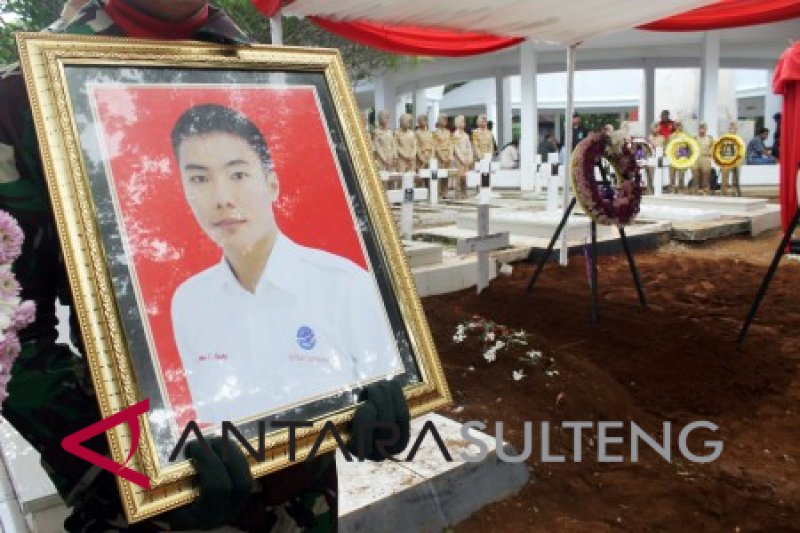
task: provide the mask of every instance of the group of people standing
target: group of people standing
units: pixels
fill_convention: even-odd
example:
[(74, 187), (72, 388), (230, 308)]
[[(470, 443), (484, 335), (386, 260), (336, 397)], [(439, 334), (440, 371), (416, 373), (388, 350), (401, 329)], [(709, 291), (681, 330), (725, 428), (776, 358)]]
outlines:
[[(706, 195), (712, 192), (711, 184), (712, 170), (712, 151), (714, 143), (714, 138), (708, 134), (706, 122), (701, 122), (698, 127), (698, 133), (694, 138), (700, 147), (700, 152), (692, 169), (692, 178), (688, 185), (688, 191), (692, 194), (702, 194)], [(684, 134), (683, 125), (678, 121), (672, 121), (669, 110), (662, 110), (661, 115), (661, 120), (652, 125), (648, 140), (654, 150), (665, 148), (673, 137)], [(673, 193), (681, 193), (686, 192), (685, 174), (686, 170), (669, 165), (669, 190)], [(731, 179), (732, 171), (738, 172), (738, 168), (733, 169), (722, 169), (720, 184), (720, 195), (735, 194), (735, 189)], [(653, 167), (647, 167), (648, 189), (652, 190), (652, 183), (655, 170)], [(729, 127), (729, 133), (736, 134), (736, 123), (731, 123)]]
[(404, 113), (399, 119), (399, 128), (393, 131), (389, 127), (389, 114), (382, 110), (378, 115), (378, 124), (371, 134), (373, 156), (378, 170), (401, 173), (412, 172), (430, 168), (431, 160), (436, 159), (438, 169), (448, 169), (450, 177), (449, 186), (440, 188), (440, 196), (446, 196), (449, 188), (455, 189), (456, 197), (462, 198), (466, 196), (466, 173), (473, 169), (476, 162), (482, 160), (487, 154), (493, 156), (495, 149), (495, 142), (492, 133), (489, 129), (486, 115), (479, 115), (471, 134), (466, 131), (466, 119), (461, 114), (454, 119), (454, 130), (449, 127), (448, 116), (443, 114), (438, 117), (435, 130), (431, 131), (428, 124), (428, 117), (424, 114), (417, 116), (417, 129), (412, 129), (412, 116)]

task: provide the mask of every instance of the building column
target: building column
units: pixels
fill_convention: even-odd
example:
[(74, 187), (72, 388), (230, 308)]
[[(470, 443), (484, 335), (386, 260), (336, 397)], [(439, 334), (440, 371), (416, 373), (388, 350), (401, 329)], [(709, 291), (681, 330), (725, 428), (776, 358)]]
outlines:
[(657, 120), (655, 106), (655, 67), (652, 65), (646, 65), (643, 74), (644, 83), (643, 92), (643, 108), (641, 118), (643, 124), (644, 136), (649, 135), (651, 124)]
[(493, 122), (493, 136), (494, 134), (497, 141), (497, 137), (498, 113), (498, 103), (491, 101), (487, 101), (485, 106), (486, 108), (487, 121)]
[(428, 112), (429, 128), (432, 130), (436, 128), (436, 124), (440, 113), (440, 100), (433, 100)]
[(764, 107), (764, 126), (770, 130), (768, 139), (766, 144), (771, 147), (774, 142), (774, 134), (777, 126), (773, 118), (774, 114), (782, 111), (782, 96), (772, 93), (772, 82), (774, 75), (774, 69), (769, 69), (766, 73), (766, 87)]
[(395, 105), (395, 109), (394, 122), (390, 121), (390, 128), (395, 129), (399, 128), (399, 120), (400, 116), (406, 113), (406, 103), (413, 102), (414, 95), (413, 91), (409, 93), (405, 93), (396, 96)]
[[(497, 127), (498, 135), (502, 134), (502, 140), (501, 147), (513, 140), (513, 113), (511, 101), (511, 76), (504, 76), (502, 79), (502, 90), (501, 94), (502, 106), (502, 110), (499, 114), (500, 120), (500, 126)], [(502, 125), (502, 131), (500, 128)]]
[(393, 78), (391, 74), (387, 74), (375, 80), (374, 87), (375, 113), (376, 127), (377, 125), (377, 117), (379, 112), (384, 111), (389, 112), (389, 127), (393, 129), (397, 119), (396, 110), (396, 104), (397, 96)]
[(413, 123), (416, 128), (416, 121), (418, 116), (424, 114), (428, 115), (428, 101), (426, 97), (426, 92), (424, 88), (417, 87), (414, 93), (414, 118)]
[(505, 127), (505, 107), (508, 103), (503, 100), (503, 89), (504, 77), (499, 73), (495, 78), (495, 117), (494, 121), (493, 134), (498, 145), (498, 147), (502, 147), (508, 140), (505, 139), (504, 131)]
[(563, 143), (565, 138), (562, 138), (562, 132), (563, 126), (562, 121), (561, 123), (562, 118), (561, 114), (556, 111), (554, 114), (554, 134), (555, 138), (558, 142)]
[(720, 30), (704, 31), (703, 40), (703, 47), (701, 61), (700, 84), (700, 120), (706, 122), (708, 127), (708, 134), (715, 137), (718, 135), (718, 106), (720, 51)]
[(537, 61), (534, 43), (527, 39), (520, 46), (521, 98), (521, 134), (519, 143), (521, 190), (533, 190), (534, 186), (535, 166), (534, 162), (538, 140), (538, 118), (536, 81), (537, 69)]

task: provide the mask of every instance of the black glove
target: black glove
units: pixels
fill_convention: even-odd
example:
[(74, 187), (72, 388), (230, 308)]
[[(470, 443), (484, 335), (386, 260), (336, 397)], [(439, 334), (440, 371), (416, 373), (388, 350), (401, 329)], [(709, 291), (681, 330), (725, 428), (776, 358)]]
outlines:
[(248, 461), (237, 445), (229, 441), (216, 437), (207, 440), (210, 450), (210, 454), (199, 441), (191, 441), (186, 447), (186, 457), (191, 460), (197, 472), (197, 480), (199, 487), (199, 497), (190, 504), (165, 514), (162, 519), (169, 523), (173, 529), (211, 529), (232, 523), (244, 506), (250, 494), (253, 482)]
[(359, 459), (365, 458), (376, 461), (381, 461), (388, 455), (401, 453), (409, 443), (410, 421), (409, 409), (400, 384), (394, 381), (381, 381), (368, 385), (361, 393), (359, 399), (363, 404), (356, 409), (351, 425), (351, 433), (350, 452)]

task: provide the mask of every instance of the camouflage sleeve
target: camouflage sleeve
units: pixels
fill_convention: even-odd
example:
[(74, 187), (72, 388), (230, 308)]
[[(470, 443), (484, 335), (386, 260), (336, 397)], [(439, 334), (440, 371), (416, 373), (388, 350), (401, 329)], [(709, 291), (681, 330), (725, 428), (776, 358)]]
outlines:
[[(8, 212), (17, 219), (25, 235), (22, 253), (13, 268), (22, 287), (22, 297), (36, 302), (37, 314), (35, 322), (21, 332), (22, 350), (12, 369), (8, 390), (9, 396), (3, 404), (3, 415), (41, 455), (42, 463), (62, 497), (66, 497), (88, 468), (86, 463), (64, 452), (60, 445), (63, 437), (98, 420), (99, 416), (97, 406), (84, 361), (65, 346), (57, 344), (55, 303), (58, 294), (69, 295), (58, 239), (48, 197), (29, 103), (19, 68), (5, 73), (0, 82), (0, 208)], [(105, 441), (102, 437), (91, 443), (101, 453), (105, 448)]]

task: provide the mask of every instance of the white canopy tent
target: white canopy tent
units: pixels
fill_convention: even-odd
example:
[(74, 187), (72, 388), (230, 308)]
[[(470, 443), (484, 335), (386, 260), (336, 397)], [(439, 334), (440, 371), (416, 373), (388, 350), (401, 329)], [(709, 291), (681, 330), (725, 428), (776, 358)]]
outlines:
[[(607, 0), (599, 4), (596, 0), (571, 0), (567, 2), (555, 2), (543, 0), (459, 0), (452, 2), (432, 2), (428, 0), (375, 0), (368, 2), (361, 0), (296, 0), (284, 8), (284, 14), (296, 16), (318, 16), (338, 21), (364, 21), (397, 25), (427, 26), (458, 31), (482, 32), (561, 44), (567, 47), (567, 103), (565, 113), (565, 131), (570, 131), (570, 119), (574, 110), (574, 74), (576, 50), (580, 43), (588, 39), (624, 30), (715, 2), (715, 0), (672, 0), (668, 2), (642, 2), (638, 0)], [(523, 127), (520, 141), (522, 168), (532, 168), (536, 134), (532, 119), (526, 120), (525, 114), (533, 115), (531, 106), (525, 113), (525, 101), (536, 101), (535, 87), (526, 91), (523, 84)], [(563, 186), (563, 210), (567, 209), (570, 201), (569, 174), (567, 169)], [(568, 251), (565, 231), (561, 238), (560, 264), (566, 265)], [(565, 164), (569, 170), (572, 139), (570, 134), (565, 136)], [(535, 66), (531, 66), (527, 77), (535, 76)], [(527, 69), (523, 63), (523, 81)]]
[(671, 0), (667, 2), (643, 2), (636, 0), (573, 0), (558, 2), (539, 0), (458, 0), (450, 2), (423, 0), (374, 0), (367, 2), (360, 0), (296, 0), (284, 8), (283, 14), (297, 16), (318, 16), (339, 21), (355, 21), (359, 20), (397, 25), (429, 26), (461, 31), (485, 32), (505, 36), (520, 37), (569, 45), (579, 43), (587, 39), (630, 28), (711, 3), (715, 0)]

